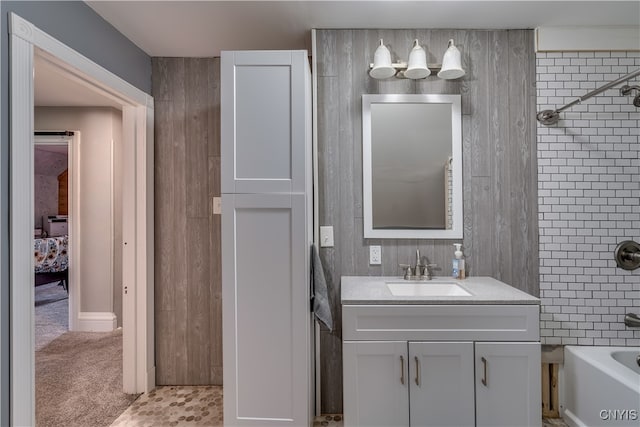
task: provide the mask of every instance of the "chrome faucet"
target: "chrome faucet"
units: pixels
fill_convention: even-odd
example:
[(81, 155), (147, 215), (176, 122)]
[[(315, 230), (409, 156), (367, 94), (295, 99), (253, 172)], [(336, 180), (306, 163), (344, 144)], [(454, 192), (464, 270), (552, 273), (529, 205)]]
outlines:
[(640, 327), (640, 316), (634, 313), (627, 313), (624, 318), (624, 322), (627, 327), (632, 327), (636, 328)]
[(424, 276), (425, 280), (431, 280), (433, 276), (432, 269), (438, 265), (436, 264), (430, 263), (426, 263), (424, 267)]
[(425, 270), (425, 266), (422, 265), (421, 260), (420, 253), (419, 249), (416, 249), (416, 263), (414, 271), (415, 271), (415, 276), (419, 277), (421, 280), (424, 276)]
[(404, 273), (404, 280), (432, 280), (432, 268), (437, 266), (437, 264), (428, 263), (428, 259), (424, 264), (419, 250), (420, 249), (416, 249), (416, 262), (415, 267), (412, 267), (411, 264), (399, 264), (399, 267), (403, 269)]
[(413, 270), (410, 264), (401, 264), (403, 263), (399, 264), (399, 267), (403, 269), (404, 273), (404, 280), (412, 280), (413, 278)]

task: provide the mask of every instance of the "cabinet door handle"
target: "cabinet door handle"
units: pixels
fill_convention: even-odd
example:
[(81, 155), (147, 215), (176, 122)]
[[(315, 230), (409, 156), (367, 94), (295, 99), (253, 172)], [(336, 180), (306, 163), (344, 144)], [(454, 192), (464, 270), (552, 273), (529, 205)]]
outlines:
[(416, 373), (415, 382), (417, 386), (420, 386), (420, 364), (419, 360), (417, 356), (414, 356), (415, 363), (416, 367)]
[(405, 383), (404, 372), (405, 374), (404, 363), (404, 359), (403, 355), (400, 355), (401, 367), (401, 374), (400, 381), (403, 386)]
[(483, 364), (483, 377), (481, 380), (482, 383), (486, 388), (487, 384), (487, 360), (483, 357), (481, 357), (481, 360)]

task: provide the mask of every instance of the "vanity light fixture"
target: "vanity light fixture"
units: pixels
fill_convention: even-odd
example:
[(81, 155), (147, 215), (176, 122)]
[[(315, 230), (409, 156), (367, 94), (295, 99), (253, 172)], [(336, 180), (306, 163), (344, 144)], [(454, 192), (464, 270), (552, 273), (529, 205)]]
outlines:
[(431, 74), (431, 71), (428, 67), (426, 59), (426, 53), (424, 49), (420, 46), (418, 40), (414, 40), (414, 45), (410, 53), (407, 68), (404, 72), (404, 76), (411, 79), (420, 79), (425, 78)]
[(437, 71), (437, 77), (444, 79), (456, 79), (464, 76), (465, 72), (461, 64), (461, 56), (460, 52), (454, 44), (454, 39), (448, 41), (448, 48), (444, 55), (442, 64), (427, 64), (426, 57), (426, 52), (417, 39), (415, 40), (407, 62), (392, 63), (390, 51), (384, 44), (383, 39), (380, 39), (379, 44), (374, 54), (374, 61), (370, 66), (369, 74), (372, 78), (379, 79), (385, 79), (390, 77), (416, 79), (423, 79), (432, 74), (432, 71)]
[(396, 74), (396, 70), (392, 63), (389, 49), (383, 44), (383, 40), (380, 38), (380, 43), (375, 52), (374, 57), (374, 62), (369, 73), (371, 77), (378, 79), (385, 79), (391, 77)]

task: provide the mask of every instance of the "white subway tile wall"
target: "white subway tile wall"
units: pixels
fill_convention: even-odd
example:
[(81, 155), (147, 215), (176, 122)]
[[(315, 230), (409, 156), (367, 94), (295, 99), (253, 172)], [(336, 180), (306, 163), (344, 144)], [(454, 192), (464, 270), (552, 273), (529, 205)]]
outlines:
[[(632, 105), (633, 95), (621, 96), (618, 86), (562, 112), (557, 125), (545, 126), (538, 123), (537, 140), (540, 254), (541, 339), (543, 344), (640, 346), (640, 330), (627, 328), (622, 321), (626, 312), (640, 313), (640, 270), (626, 271), (616, 267), (612, 252), (619, 242), (628, 239), (640, 241), (640, 108)], [(557, 108), (640, 67), (640, 52), (556, 52), (537, 54), (537, 111)], [(640, 86), (640, 78), (629, 82)]]

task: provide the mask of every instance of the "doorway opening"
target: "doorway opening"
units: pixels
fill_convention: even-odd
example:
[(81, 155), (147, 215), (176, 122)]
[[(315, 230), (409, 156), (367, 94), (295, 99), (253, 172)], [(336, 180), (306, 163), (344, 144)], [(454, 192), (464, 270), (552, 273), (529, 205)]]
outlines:
[[(36, 57), (45, 60), (76, 84), (102, 96), (121, 107), (122, 114), (123, 158), (122, 180), (123, 186), (123, 245), (122, 249), (123, 317), (123, 392), (136, 393), (150, 391), (155, 385), (153, 308), (153, 98), (47, 34), (12, 12), (10, 18), (10, 213), (10, 305), (11, 309), (10, 344), (10, 409), (12, 425), (35, 425), (34, 376), (34, 298), (33, 287), (24, 285), (33, 282), (34, 267), (33, 248), (34, 217), (25, 213), (33, 212), (33, 201), (34, 63)], [(84, 320), (88, 323), (104, 321), (104, 313), (85, 312)]]
[(69, 330), (70, 321), (69, 298), (71, 256), (69, 225), (73, 220), (69, 215), (69, 174), (74, 175), (68, 153), (69, 147), (73, 134), (55, 132), (43, 134), (37, 131), (34, 140), (34, 277), (35, 351), (39, 350), (58, 337)]

